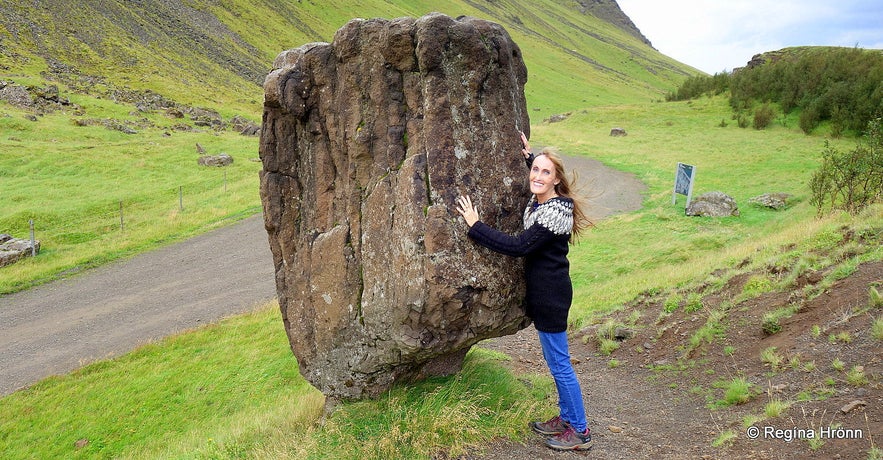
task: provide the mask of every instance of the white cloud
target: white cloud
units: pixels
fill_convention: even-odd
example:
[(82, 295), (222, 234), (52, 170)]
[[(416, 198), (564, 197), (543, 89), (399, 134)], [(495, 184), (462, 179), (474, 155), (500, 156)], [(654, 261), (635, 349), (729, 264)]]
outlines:
[(618, 4), (660, 52), (708, 73), (714, 73), (743, 66), (755, 54), (791, 46), (817, 45), (880, 48), (883, 35), (883, 3), (878, 0), (841, 0), (834, 2), (827, 0), (781, 0), (774, 2), (763, 0), (732, 0), (728, 1), (696, 0), (618, 0)]

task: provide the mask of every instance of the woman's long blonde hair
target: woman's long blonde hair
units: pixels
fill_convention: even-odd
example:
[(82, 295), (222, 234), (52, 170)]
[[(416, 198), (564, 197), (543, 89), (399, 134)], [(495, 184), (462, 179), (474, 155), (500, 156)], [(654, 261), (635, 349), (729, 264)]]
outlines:
[(540, 155), (545, 155), (554, 164), (556, 177), (559, 181), (554, 188), (557, 195), (571, 199), (574, 207), (573, 212), (573, 225), (571, 233), (571, 243), (575, 242), (583, 231), (587, 228), (594, 226), (583, 211), (585, 205), (582, 199), (574, 188), (578, 177), (574, 169), (571, 180), (567, 177), (562, 159), (555, 149), (550, 147), (546, 147), (541, 151)]

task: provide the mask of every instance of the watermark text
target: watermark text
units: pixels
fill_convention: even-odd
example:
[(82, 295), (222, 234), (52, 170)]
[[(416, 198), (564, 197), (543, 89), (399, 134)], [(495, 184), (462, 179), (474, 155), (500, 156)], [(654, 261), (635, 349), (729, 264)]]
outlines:
[(787, 428), (778, 428), (770, 426), (751, 426), (747, 428), (746, 433), (749, 439), (764, 439), (781, 440), (787, 442), (791, 442), (795, 440), (810, 440), (814, 439), (825, 440), (860, 439), (864, 439), (864, 433), (862, 429), (853, 429), (838, 427), (801, 428), (797, 427)]

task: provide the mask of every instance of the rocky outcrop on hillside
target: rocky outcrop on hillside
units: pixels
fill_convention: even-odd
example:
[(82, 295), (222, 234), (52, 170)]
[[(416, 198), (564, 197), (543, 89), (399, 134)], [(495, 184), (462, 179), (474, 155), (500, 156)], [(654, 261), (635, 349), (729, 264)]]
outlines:
[(311, 43), (279, 54), (265, 82), (265, 99), (260, 154), (263, 163), (261, 190), (265, 222), (274, 259), (278, 297), (289, 339), (303, 376), (331, 399), (378, 395), (397, 381), (457, 371), (470, 346), (486, 338), (512, 333), (527, 325), (521, 306), (523, 282), (520, 262), (477, 247), (466, 238), (466, 227), (455, 210), (455, 197), (468, 193), (479, 206), (484, 221), (507, 232), (519, 231), (523, 206), (529, 195), (518, 133), (530, 129), (524, 94), (527, 73), (519, 48), (501, 26), (486, 20), (433, 14), (418, 18), (351, 20), (336, 33), (332, 43)]
[(43, 87), (25, 87), (10, 81), (0, 80), (0, 101), (4, 101), (17, 108), (32, 110), (37, 113), (44, 113), (51, 112), (58, 109), (69, 107), (79, 110), (77, 106), (71, 103), (69, 99), (60, 95), (57, 85), (50, 85)]
[(614, 25), (640, 40), (647, 45), (652, 47), (652, 43), (646, 38), (632, 21), (622, 10), (615, 0), (577, 0), (580, 10), (584, 13), (589, 13)]

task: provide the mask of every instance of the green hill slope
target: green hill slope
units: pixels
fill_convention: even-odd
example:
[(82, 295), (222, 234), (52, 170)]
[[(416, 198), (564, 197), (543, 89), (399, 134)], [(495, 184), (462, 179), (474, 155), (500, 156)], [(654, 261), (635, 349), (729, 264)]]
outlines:
[(0, 0), (0, 76), (38, 76), (62, 82), (100, 76), (107, 84), (137, 90), (150, 90), (179, 103), (213, 108), (225, 115), (260, 113), (261, 85), (274, 57), (281, 51), (314, 41), (330, 41), (335, 31), (352, 18), (418, 16), (436, 11), (454, 16), (467, 15), (489, 19), (504, 25), (524, 52), (530, 74), (527, 90), (529, 102), (541, 116), (589, 105), (658, 99), (687, 75), (699, 72), (664, 56), (654, 50), (613, 1), (587, 3), (549, 0), (513, 0), (490, 2), (444, 0), (440, 1), (366, 0), (354, 4), (349, 0), (247, 2), (242, 0), (175, 2), (156, 0), (124, 2), (42, 0), (28, 3)]
[[(278, 53), (311, 42), (332, 40), (336, 31), (353, 18), (420, 16), (437, 10), (452, 16), (469, 15), (502, 23), (521, 47), (530, 75), (526, 89), (531, 118), (537, 123), (553, 114), (594, 106), (659, 100), (694, 70), (656, 52), (612, 0), (577, 2), (554, 0), (461, 1), (349, 0), (190, 1), (152, 0), (126, 2), (41, 0), (30, 2), (0, 1), (0, 89), (35, 99), (35, 105), (0, 102), (0, 194), (6, 198), (0, 213), (0, 232), (26, 238), (30, 219), (34, 221), (42, 247), (39, 259), (7, 267), (0, 283), (0, 293), (10, 292), (193, 235), (260, 210), (257, 188), (257, 137), (239, 136), (241, 121), (260, 123), (263, 99), (262, 82)], [(210, 153), (228, 152), (237, 159), (222, 175), (197, 167), (194, 145), (202, 146)]]

